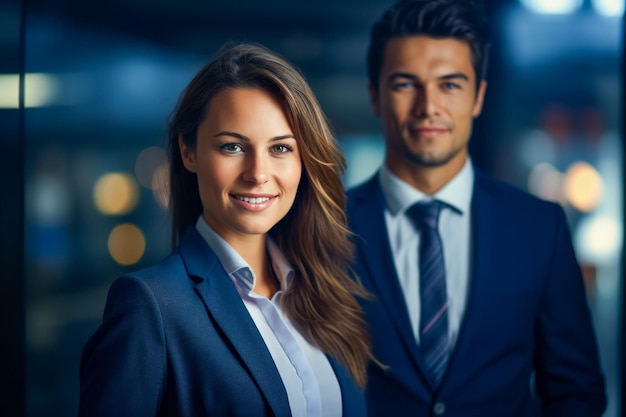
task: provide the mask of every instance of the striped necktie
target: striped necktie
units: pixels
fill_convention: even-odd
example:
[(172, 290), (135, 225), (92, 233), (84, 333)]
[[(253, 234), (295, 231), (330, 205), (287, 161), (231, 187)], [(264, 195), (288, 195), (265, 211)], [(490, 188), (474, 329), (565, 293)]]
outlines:
[(420, 303), (421, 307), (420, 330), (420, 349), (423, 355), (429, 373), (436, 385), (440, 383), (448, 363), (450, 349), (448, 331), (448, 303), (443, 248), (441, 239), (437, 227), (439, 214), (444, 204), (438, 201), (434, 200), (426, 203), (421, 202), (414, 205), (409, 209), (408, 214), (418, 226), (420, 231), (419, 265), (420, 279)]

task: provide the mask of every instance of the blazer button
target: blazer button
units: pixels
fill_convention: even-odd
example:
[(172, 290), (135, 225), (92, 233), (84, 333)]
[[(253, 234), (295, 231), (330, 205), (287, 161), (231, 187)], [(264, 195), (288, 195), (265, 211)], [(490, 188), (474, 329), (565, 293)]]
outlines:
[(433, 412), (435, 416), (440, 416), (444, 414), (446, 410), (446, 408), (445, 403), (441, 402), (436, 402), (433, 408)]

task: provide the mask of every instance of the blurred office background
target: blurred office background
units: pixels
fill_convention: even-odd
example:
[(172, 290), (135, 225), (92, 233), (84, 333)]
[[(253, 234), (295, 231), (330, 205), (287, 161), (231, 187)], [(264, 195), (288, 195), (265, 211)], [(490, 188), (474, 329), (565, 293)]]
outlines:
[[(166, 128), (168, 117), (186, 83), (223, 43), (230, 40), (260, 42), (281, 53), (302, 69), (322, 104), (350, 163), (344, 180), (348, 187), (370, 176), (382, 160), (383, 141), (379, 121), (371, 115), (366, 92), (365, 57), (370, 25), (391, 2), (382, 0), (222, 1), (179, 0), (86, 2), (79, 0), (3, 0), (0, 4), (0, 101), (1, 261), (0, 306), (4, 357), (0, 371), (1, 409), (14, 415), (43, 416), (75, 416), (78, 397), (78, 366), (83, 345), (99, 323), (108, 286), (118, 274), (157, 262), (169, 252), (169, 222), (164, 194)], [(610, 399), (606, 417), (620, 416), (622, 351), (624, 139), (623, 74), (624, 0), (489, 0), (494, 39), (485, 111), (476, 124), (471, 146), (473, 160), (480, 168), (543, 198), (560, 202), (566, 210), (579, 259), (583, 267)]]

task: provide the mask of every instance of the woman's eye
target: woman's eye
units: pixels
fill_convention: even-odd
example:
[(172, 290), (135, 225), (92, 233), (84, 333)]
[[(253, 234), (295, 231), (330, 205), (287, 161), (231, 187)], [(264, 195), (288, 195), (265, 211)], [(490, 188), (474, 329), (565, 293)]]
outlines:
[(272, 147), (273, 152), (278, 153), (285, 153), (290, 152), (293, 150), (290, 146), (282, 144), (278, 145), (276, 145)]
[(226, 143), (228, 144), (221, 145), (220, 148), (222, 150), (229, 153), (237, 153), (243, 151), (243, 149), (239, 144), (235, 143)]

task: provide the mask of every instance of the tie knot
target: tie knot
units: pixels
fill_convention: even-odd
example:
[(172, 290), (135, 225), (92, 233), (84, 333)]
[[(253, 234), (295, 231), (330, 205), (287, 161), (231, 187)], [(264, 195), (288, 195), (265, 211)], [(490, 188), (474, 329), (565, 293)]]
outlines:
[(443, 203), (437, 200), (433, 200), (428, 202), (419, 202), (410, 207), (407, 211), (407, 213), (414, 223), (421, 229), (425, 228), (436, 229), (437, 226), (439, 214), (444, 205)]

